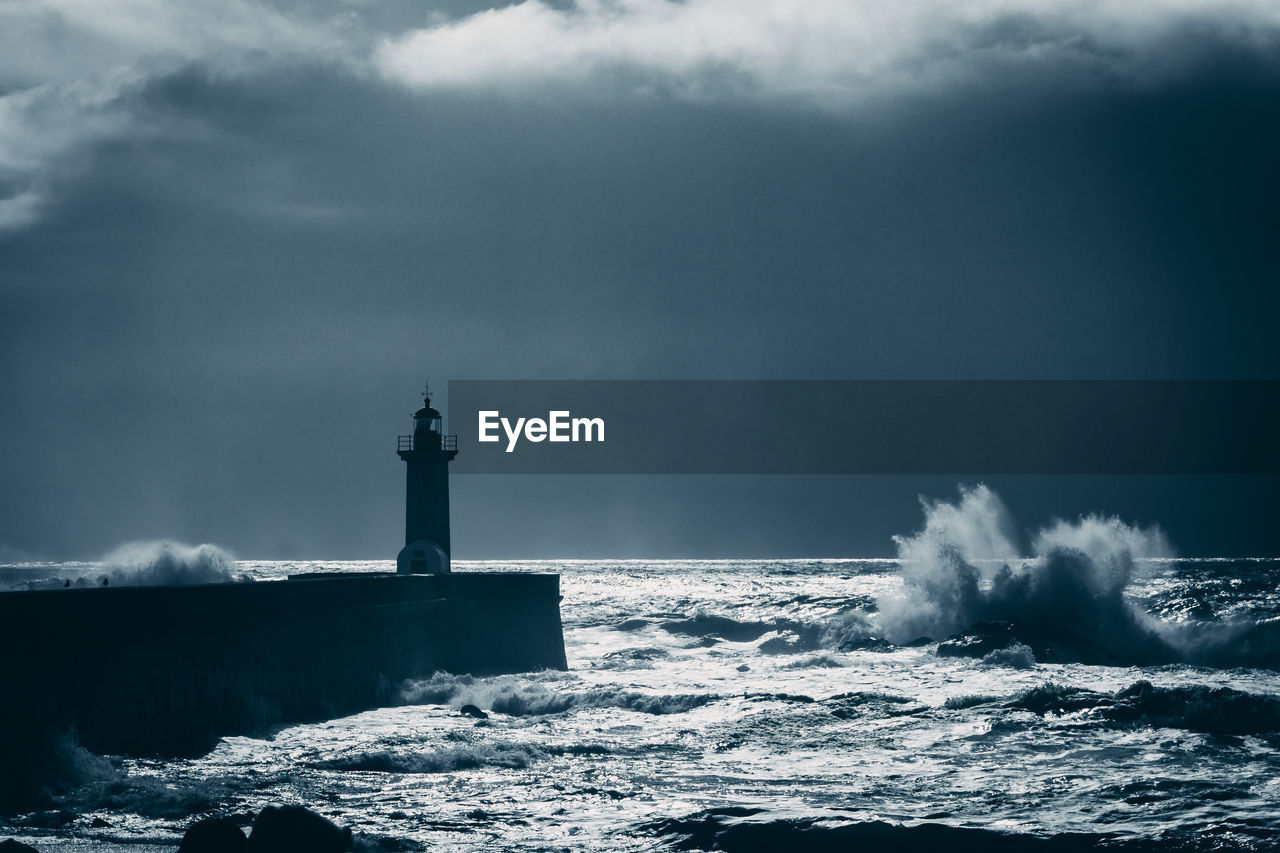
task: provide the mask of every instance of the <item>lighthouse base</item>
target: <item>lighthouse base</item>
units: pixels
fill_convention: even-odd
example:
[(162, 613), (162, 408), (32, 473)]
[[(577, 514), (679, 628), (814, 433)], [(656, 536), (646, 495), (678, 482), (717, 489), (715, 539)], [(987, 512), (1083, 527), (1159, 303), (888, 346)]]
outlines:
[(450, 557), (437, 543), (423, 539), (406, 545), (397, 555), (397, 574), (442, 574), (451, 572)]

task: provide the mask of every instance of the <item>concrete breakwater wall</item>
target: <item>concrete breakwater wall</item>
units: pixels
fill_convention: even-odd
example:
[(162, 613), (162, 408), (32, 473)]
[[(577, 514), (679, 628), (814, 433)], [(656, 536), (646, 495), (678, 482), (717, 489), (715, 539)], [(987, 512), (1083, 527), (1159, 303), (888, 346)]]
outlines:
[(558, 575), (480, 573), (445, 575), (329, 575), (283, 581), (172, 587), (96, 588), (19, 592), (0, 594), (0, 648), (7, 659), (7, 712), (19, 718), (0, 737), (21, 737), (37, 731), (72, 729), (83, 746), (100, 753), (173, 756), (203, 754), (224, 735), (251, 733), (278, 724), (330, 718), (393, 702), (397, 681), (436, 672), (495, 674), (565, 667)]

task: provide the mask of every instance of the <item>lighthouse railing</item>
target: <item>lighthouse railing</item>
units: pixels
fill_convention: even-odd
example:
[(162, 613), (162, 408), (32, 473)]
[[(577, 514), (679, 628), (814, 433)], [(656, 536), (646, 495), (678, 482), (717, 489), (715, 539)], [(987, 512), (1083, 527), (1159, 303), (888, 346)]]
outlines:
[[(442, 435), (439, 449), (450, 452), (457, 452), (457, 434)], [(412, 435), (399, 435), (397, 438), (397, 452), (403, 452), (410, 451), (415, 449)], [(434, 448), (422, 448), (425, 449), (436, 449)]]

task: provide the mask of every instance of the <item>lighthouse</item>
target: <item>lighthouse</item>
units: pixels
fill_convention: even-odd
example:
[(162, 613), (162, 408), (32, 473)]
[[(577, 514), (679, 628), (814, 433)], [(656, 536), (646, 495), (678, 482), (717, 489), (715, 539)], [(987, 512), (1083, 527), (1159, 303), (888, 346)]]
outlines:
[(457, 454), (456, 435), (443, 435), (441, 413), (431, 406), (429, 387), (424, 393), (424, 405), (413, 414), (413, 435), (399, 436), (397, 454), (407, 465), (405, 545), (397, 557), (397, 573), (446, 573), (450, 571), (450, 549), (448, 464)]

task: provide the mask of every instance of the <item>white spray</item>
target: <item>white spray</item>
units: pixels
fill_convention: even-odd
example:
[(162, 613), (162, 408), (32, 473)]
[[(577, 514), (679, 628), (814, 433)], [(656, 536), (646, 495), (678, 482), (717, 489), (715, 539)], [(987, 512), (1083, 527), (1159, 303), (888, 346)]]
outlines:
[(1123, 593), (1133, 575), (1137, 558), (1173, 558), (1173, 552), (1163, 534), (1156, 528), (1137, 528), (1114, 518), (1089, 515), (1074, 522), (1058, 521), (1033, 536), (1030, 556), (1020, 555), (1009, 514), (995, 493), (983, 485), (962, 489), (955, 503), (922, 501), (925, 513), (925, 527), (913, 536), (895, 537), (904, 585), (901, 595), (885, 596), (879, 603), (881, 628), (889, 639), (900, 644), (926, 635), (939, 640), (981, 621), (1003, 619), (1059, 635), (1075, 637), (1120, 658), (1155, 658), (1172, 653), (1154, 634), (1149, 619), (1130, 606)]

